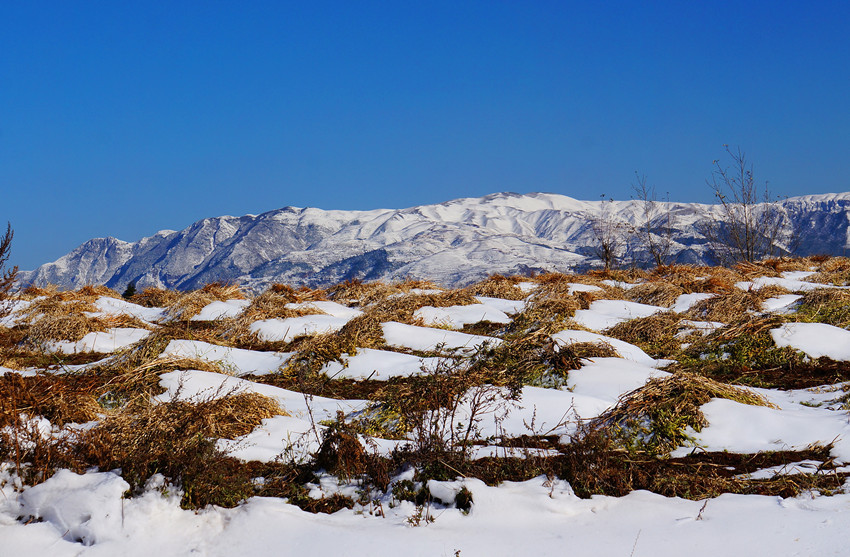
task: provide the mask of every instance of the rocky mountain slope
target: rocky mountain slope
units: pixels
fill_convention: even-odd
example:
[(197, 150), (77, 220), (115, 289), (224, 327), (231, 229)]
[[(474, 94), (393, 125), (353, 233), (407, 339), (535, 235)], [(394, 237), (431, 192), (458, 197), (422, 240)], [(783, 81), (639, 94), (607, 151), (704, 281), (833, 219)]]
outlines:
[[(23, 282), (41, 285), (51, 283), (70, 288), (97, 283), (120, 289), (133, 280), (139, 285), (183, 289), (195, 288), (214, 281), (234, 282), (257, 288), (272, 282), (319, 286), (353, 278), (366, 280), (415, 278), (428, 279), (448, 285), (469, 283), (494, 273), (509, 274), (584, 269), (599, 264), (595, 249), (599, 235), (593, 223), (611, 222), (624, 240), (634, 236), (629, 231), (641, 223), (643, 204), (638, 201), (581, 201), (557, 194), (537, 193), (525, 194), (501, 193), (479, 198), (469, 198), (398, 210), (342, 211), (287, 207), (258, 215), (230, 216), (203, 219), (180, 231), (163, 231), (133, 243), (111, 238), (92, 239), (61, 258), (22, 275)], [(848, 244), (850, 193), (795, 197), (779, 202), (784, 221), (778, 244), (780, 250), (805, 255), (815, 253), (843, 254)], [(672, 249), (675, 261), (683, 263), (714, 263), (716, 259), (704, 234), (704, 223), (722, 218), (718, 206), (681, 203), (661, 203), (660, 214), (670, 214)], [(649, 255), (637, 245), (622, 256), (630, 262), (646, 261)]]

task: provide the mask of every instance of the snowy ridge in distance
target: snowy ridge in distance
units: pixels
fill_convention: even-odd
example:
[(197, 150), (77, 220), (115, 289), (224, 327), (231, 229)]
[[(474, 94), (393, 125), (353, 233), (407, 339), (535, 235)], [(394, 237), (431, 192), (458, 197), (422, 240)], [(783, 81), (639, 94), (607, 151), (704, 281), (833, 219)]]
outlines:
[[(258, 215), (230, 216), (203, 219), (180, 231), (164, 230), (133, 243), (111, 238), (92, 239), (61, 258), (22, 275), (23, 282), (41, 285), (52, 283), (69, 289), (89, 284), (103, 284), (118, 289), (135, 280), (139, 287), (152, 286), (181, 289), (196, 288), (213, 281), (235, 282), (258, 289), (273, 282), (322, 286), (353, 278), (365, 280), (428, 279), (447, 286), (470, 283), (495, 273), (507, 274), (584, 269), (595, 264), (593, 222), (607, 212), (607, 217), (628, 226), (640, 222), (642, 204), (637, 201), (581, 201), (563, 195), (544, 193), (498, 193), (479, 198), (468, 198), (398, 210), (350, 211), (287, 207)], [(784, 236), (789, 249), (800, 255), (816, 253), (843, 255), (850, 239), (850, 192), (790, 198), (779, 202), (785, 214)], [(718, 206), (673, 202), (660, 204), (674, 215), (673, 250), (677, 263), (715, 263), (698, 223), (721, 217)]]

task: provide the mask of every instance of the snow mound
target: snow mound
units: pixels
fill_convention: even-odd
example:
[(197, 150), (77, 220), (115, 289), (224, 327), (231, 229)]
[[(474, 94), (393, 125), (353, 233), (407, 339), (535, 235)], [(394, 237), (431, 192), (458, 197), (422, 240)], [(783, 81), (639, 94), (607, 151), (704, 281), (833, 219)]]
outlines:
[(595, 331), (603, 331), (623, 322), (633, 319), (647, 317), (663, 311), (668, 311), (666, 308), (622, 300), (597, 300), (592, 302), (587, 310), (577, 310), (573, 318), (576, 323)]
[(850, 331), (827, 324), (819, 323), (787, 323), (776, 329), (771, 329), (771, 335), (778, 348), (789, 346), (804, 353), (813, 358), (825, 356), (837, 361), (850, 361)]
[(472, 351), (485, 344), (492, 346), (500, 344), (501, 340), (497, 338), (426, 327), (421, 327), (394, 322), (382, 323), (385, 340), (388, 345), (426, 352), (432, 352), (440, 349), (447, 350), (455, 350)]

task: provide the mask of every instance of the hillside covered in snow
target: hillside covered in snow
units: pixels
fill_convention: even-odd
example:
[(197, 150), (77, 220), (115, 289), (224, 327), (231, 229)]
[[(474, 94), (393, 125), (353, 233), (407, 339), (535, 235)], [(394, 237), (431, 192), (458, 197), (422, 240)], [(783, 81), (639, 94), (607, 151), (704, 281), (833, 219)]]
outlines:
[[(287, 207), (258, 215), (226, 216), (201, 220), (180, 231), (162, 231), (133, 243), (111, 238), (92, 239), (54, 262), (20, 275), (24, 283), (77, 288), (91, 283), (122, 289), (133, 280), (139, 285), (183, 289), (197, 288), (214, 281), (236, 283), (258, 290), (274, 282), (319, 287), (350, 279), (375, 280), (426, 279), (445, 285), (468, 284), (492, 274), (529, 274), (550, 271), (585, 270), (600, 264), (597, 255), (598, 235), (594, 223), (612, 222), (627, 242), (630, 230), (642, 225), (643, 206), (640, 201), (581, 201), (560, 195), (541, 193), (521, 194), (501, 193), (479, 198), (469, 198), (400, 210), (342, 211)], [(797, 197), (778, 202), (783, 221), (777, 243), (777, 253), (843, 255), (847, 247), (850, 193)], [(657, 231), (669, 224), (669, 239), (673, 262), (689, 264), (714, 264), (717, 259), (705, 235), (705, 224), (723, 219), (719, 206), (682, 203), (661, 203), (653, 226)], [(651, 259), (639, 244), (630, 248), (624, 263), (646, 263)]]

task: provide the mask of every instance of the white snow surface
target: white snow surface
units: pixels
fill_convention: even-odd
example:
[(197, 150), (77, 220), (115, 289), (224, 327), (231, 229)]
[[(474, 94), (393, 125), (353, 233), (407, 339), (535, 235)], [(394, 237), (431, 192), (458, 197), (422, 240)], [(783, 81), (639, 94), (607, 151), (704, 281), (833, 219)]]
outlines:
[(637, 346), (617, 339), (599, 334), (581, 330), (566, 330), (550, 335), (557, 347), (565, 346), (570, 344), (581, 343), (608, 344), (619, 354), (621, 358), (642, 364), (646, 366), (652, 366), (665, 365), (668, 361), (653, 359)]
[(758, 290), (767, 286), (778, 286), (786, 289), (792, 292), (804, 292), (826, 288), (845, 288), (827, 284), (814, 283), (796, 279), (780, 277), (759, 277), (749, 281), (742, 281), (735, 284), (736, 287), (744, 291), (753, 290)]
[(48, 348), (54, 351), (67, 354), (89, 352), (110, 353), (131, 345), (145, 338), (150, 334), (149, 330), (134, 328), (112, 328), (105, 331), (88, 333), (79, 341), (58, 341), (49, 343)]
[(315, 309), (332, 316), (349, 320), (362, 314), (362, 311), (331, 301), (311, 301), (313, 302), (292, 303), (286, 304), (285, 308), (294, 309)]
[(647, 317), (663, 311), (668, 311), (666, 308), (622, 300), (597, 300), (592, 302), (587, 310), (577, 310), (573, 318), (576, 323), (595, 331), (603, 331), (620, 323), (633, 319)]
[(222, 301), (216, 301), (212, 302), (206, 306), (196, 315), (191, 318), (192, 321), (211, 321), (224, 318), (229, 318), (238, 316), (246, 307), (250, 305), (250, 300), (237, 299)]
[(786, 294), (770, 298), (763, 301), (761, 305), (762, 312), (770, 312), (783, 314), (792, 312), (792, 307), (796, 302), (802, 298), (802, 295), (790, 294)]
[(476, 298), (479, 302), (488, 306), (499, 310), (507, 314), (515, 314), (524, 310), (527, 304), (526, 300), (511, 300), (500, 298), (481, 296), (477, 296)]
[[(743, 404), (725, 399), (715, 399), (700, 407), (709, 424), (698, 433), (690, 429), (689, 433), (694, 439), (694, 445), (708, 451), (728, 451), (742, 453), (749, 453), (795, 449), (800, 450), (814, 443), (826, 444), (832, 441), (836, 442), (831, 454), (842, 462), (850, 462), (850, 426), (846, 413), (824, 408), (813, 408), (798, 404), (786, 405), (779, 409)], [(674, 456), (683, 456), (693, 449), (689, 447), (672, 452)]]
[(282, 319), (270, 319), (253, 322), (249, 327), (251, 331), (257, 333), (259, 338), (264, 341), (276, 341), (289, 342), (299, 337), (325, 333), (335, 332), (342, 328), (352, 317), (341, 317), (320, 314)]
[(0, 326), (11, 328), (15, 326), (23, 317), (22, 313), (31, 305), (32, 301), (15, 299), (3, 302), (8, 304), (7, 311), (8, 309), (8, 314), (0, 318)]
[[(76, 479), (67, 471), (56, 475), (40, 486), (17, 494), (9, 484), (3, 487), (0, 545), (5, 555), (72, 557), (124, 556), (129, 557), (205, 555), (209, 557), (247, 555), (261, 557), (285, 554), (407, 556), (461, 555), (465, 557), (523, 555), (570, 556), (627, 555), (651, 555), (661, 557), (734, 555), (845, 555), (846, 532), (850, 530), (850, 496), (784, 499), (764, 496), (724, 495), (707, 501), (691, 501), (636, 491), (624, 497), (597, 496), (579, 500), (567, 483), (542, 477), (490, 487), (475, 478), (429, 483), (430, 491), (448, 499), (465, 486), (475, 501), (469, 514), (435, 504), (429, 511), (436, 521), (412, 528), (407, 519), (416, 512), (414, 503), (382, 501), (383, 516), (356, 510), (345, 510), (329, 515), (307, 513), (276, 498), (255, 498), (233, 509), (213, 508), (198, 512), (179, 509), (180, 491), (154, 482), (142, 496), (123, 500), (124, 481), (112, 472), (89, 473)], [(26, 524), (14, 520), (15, 514), (36, 511), (43, 521)]]
[(372, 349), (358, 349), (356, 355), (342, 354), (343, 363), (331, 361), (322, 368), (322, 373), (333, 378), (358, 380), (365, 379), (385, 380), (394, 377), (404, 377), (419, 374), (424, 370), (433, 370), (438, 366), (441, 360), (440, 358), (423, 358), (403, 353)]
[(490, 305), (482, 303), (478, 304), (461, 305), (446, 307), (439, 307), (427, 306), (421, 307), (414, 312), (414, 318), (420, 318), (428, 325), (444, 325), (454, 329), (460, 329), (467, 324), (473, 324), (485, 321), (501, 324), (506, 324), (512, 322), (506, 313)]
[(693, 307), (693, 306), (702, 301), (713, 297), (716, 295), (709, 293), (690, 293), (679, 295), (670, 310), (677, 313), (682, 313), (687, 311)]
[(601, 287), (594, 285), (585, 284), (579, 283), (568, 283), (568, 294), (572, 295), (578, 292), (600, 292), (604, 290)]
[(200, 341), (174, 339), (170, 341), (161, 355), (162, 357), (171, 356), (200, 359), (221, 365), (226, 370), (232, 371), (237, 375), (253, 374), (258, 375), (272, 373), (278, 370), (288, 359), (292, 353), (256, 351), (220, 346)]
[(102, 296), (93, 303), (97, 307), (98, 311), (94, 312), (87, 312), (88, 315), (94, 317), (100, 317), (112, 315), (128, 315), (149, 323), (158, 323), (166, 320), (166, 310), (163, 308), (149, 308), (129, 302), (129, 301), (108, 296)]
[(637, 362), (620, 358), (592, 358), (579, 369), (571, 371), (568, 378), (567, 387), (571, 392), (599, 400), (598, 409), (590, 408), (577, 408), (577, 413), (581, 418), (586, 419), (595, 417), (616, 403), (621, 396), (645, 385), (649, 379), (669, 377), (671, 374)]
[(437, 351), (440, 347), (444, 350), (459, 350), (472, 351), (486, 343), (492, 346), (502, 343), (501, 339), (479, 335), (474, 335), (453, 331), (428, 327), (422, 327), (394, 322), (388, 322), (382, 324), (385, 341), (388, 345), (426, 352), (431, 351)]
[(771, 336), (778, 347), (784, 347), (789, 346), (804, 353), (813, 358), (825, 356), (837, 361), (850, 361), (850, 331), (827, 324), (819, 323), (787, 323), (776, 329), (771, 330)]

